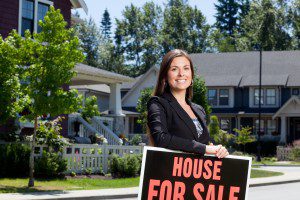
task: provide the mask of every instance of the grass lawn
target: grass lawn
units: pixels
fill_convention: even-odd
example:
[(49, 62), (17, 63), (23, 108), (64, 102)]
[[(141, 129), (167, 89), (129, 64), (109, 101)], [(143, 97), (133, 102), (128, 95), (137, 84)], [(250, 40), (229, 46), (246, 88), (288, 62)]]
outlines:
[(300, 162), (293, 161), (287, 162), (277, 162), (266, 160), (262, 160), (261, 162), (253, 161), (252, 160), (252, 164), (261, 165), (275, 165), (273, 166), (280, 165), (300, 165)]
[(134, 178), (118, 179), (109, 180), (97, 179), (82, 178), (84, 179), (74, 179), (62, 180), (58, 179), (54, 180), (35, 180), (35, 187), (29, 189), (27, 186), (28, 182), (28, 178), (7, 179), (9, 178), (0, 179), (0, 193), (25, 193), (29, 192), (50, 191), (75, 190), (103, 189), (108, 188), (116, 188), (131, 187), (135, 187), (139, 185), (139, 177)]
[[(95, 179), (84, 178), (80, 179), (74, 179), (62, 180), (58, 179), (52, 180), (35, 180), (35, 187), (29, 189), (27, 186), (28, 182), (28, 178), (7, 179), (9, 178), (0, 179), (0, 193), (26, 193), (30, 192), (51, 191), (74, 190), (82, 190), (97, 189), (112, 188), (135, 187), (139, 186), (139, 177), (135, 177), (137, 178), (116, 179), (111, 180)], [(267, 177), (274, 176), (278, 176), (284, 174), (279, 172), (274, 172), (262, 170), (258, 170), (254, 169), (256, 170), (251, 170), (251, 178)]]
[(280, 172), (276, 172), (263, 170), (252, 169), (251, 172), (251, 176), (249, 177), (254, 178), (261, 178), (265, 177), (278, 176), (282, 175), (284, 174)]

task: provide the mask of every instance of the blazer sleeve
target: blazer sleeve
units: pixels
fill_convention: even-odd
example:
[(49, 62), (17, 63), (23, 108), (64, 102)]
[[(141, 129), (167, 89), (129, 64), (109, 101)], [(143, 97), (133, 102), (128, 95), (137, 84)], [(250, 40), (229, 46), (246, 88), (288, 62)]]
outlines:
[(147, 125), (149, 126), (151, 136), (152, 136), (155, 143), (155, 146), (160, 147), (176, 150), (201, 154), (205, 154), (206, 149), (206, 145), (198, 142), (194, 140), (182, 138), (171, 134), (168, 131), (167, 118), (166, 111), (159, 99), (159, 97), (153, 97), (147, 102), (148, 113), (147, 117), (148, 121)]

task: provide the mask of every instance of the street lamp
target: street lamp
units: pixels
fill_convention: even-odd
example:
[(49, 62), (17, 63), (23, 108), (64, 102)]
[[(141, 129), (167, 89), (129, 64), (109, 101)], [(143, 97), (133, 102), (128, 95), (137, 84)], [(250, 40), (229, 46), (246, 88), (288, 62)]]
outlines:
[(261, 160), (261, 145), (260, 141), (261, 129), (261, 90), (262, 84), (261, 86), (262, 78), (262, 47), (263, 46), (259, 45), (259, 53), (260, 57), (259, 68), (259, 107), (258, 126), (258, 130), (257, 149), (257, 154), (256, 161), (260, 162)]

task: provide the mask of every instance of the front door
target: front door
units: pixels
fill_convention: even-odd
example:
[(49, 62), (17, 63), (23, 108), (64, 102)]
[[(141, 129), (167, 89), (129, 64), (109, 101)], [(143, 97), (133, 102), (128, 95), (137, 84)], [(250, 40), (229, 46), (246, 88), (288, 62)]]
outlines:
[(291, 118), (290, 121), (290, 142), (294, 142), (292, 141), (296, 140), (300, 139), (300, 118)]

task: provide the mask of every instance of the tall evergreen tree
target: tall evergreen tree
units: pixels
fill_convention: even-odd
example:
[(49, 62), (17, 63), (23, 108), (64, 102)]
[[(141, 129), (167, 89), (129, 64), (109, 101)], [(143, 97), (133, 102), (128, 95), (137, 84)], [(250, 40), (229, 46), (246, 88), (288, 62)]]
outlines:
[(254, 50), (256, 45), (259, 44), (265, 50), (287, 50), (292, 48), (291, 38), (286, 18), (287, 16), (286, 5), (282, 4), (278, 4), (282, 0), (256, 0), (251, 3), (249, 12), (243, 20), (243, 23), (241, 27), (241, 34), (237, 36), (237, 48), (241, 51), (245, 51)]
[(235, 29), (237, 29), (237, 24), (239, 9), (239, 5), (238, 1), (234, 0), (218, 0), (218, 3), (214, 5), (217, 11), (216, 18), (216, 22), (215, 26), (219, 29), (221, 33), (227, 35), (232, 36), (234, 33)]
[(300, 50), (300, 0), (294, 0), (294, 1), (291, 8), (290, 13), (290, 23), (292, 27), (293, 39), (293, 45), (294, 49), (299, 50)]
[(102, 34), (104, 35), (104, 38), (109, 39), (110, 39), (111, 32), (111, 28), (112, 24), (111, 26), (112, 23), (111, 22), (110, 15), (107, 9), (104, 10), (106, 11), (104, 11), (100, 27), (101, 27)]

